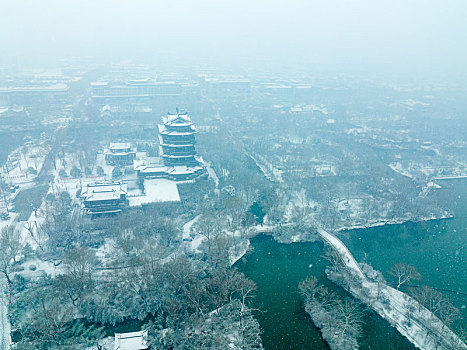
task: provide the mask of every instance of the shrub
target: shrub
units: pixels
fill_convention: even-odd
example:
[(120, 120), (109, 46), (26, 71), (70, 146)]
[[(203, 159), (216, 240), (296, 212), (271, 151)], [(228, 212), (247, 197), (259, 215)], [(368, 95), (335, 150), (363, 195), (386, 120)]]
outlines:
[(79, 169), (75, 166), (73, 166), (72, 170), (71, 168), (70, 174), (73, 178), (77, 178), (81, 177), (81, 170)]
[(96, 172), (99, 177), (101, 177), (105, 175), (105, 173), (102, 167), (100, 166), (99, 165), (96, 169)]
[(121, 178), (122, 174), (121, 170), (117, 167), (114, 167), (112, 171), (112, 177), (113, 179), (117, 179)]

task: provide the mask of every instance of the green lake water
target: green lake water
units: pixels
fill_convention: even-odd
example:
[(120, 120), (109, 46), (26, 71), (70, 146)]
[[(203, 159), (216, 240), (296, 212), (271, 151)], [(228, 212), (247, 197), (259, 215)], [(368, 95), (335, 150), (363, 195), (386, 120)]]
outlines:
[(457, 180), (446, 180), (437, 182), (444, 188), (433, 191), (432, 200), (437, 200), (453, 209), (454, 219), (436, 220), (416, 223), (410, 222), (398, 225), (389, 225), (378, 227), (348, 231), (341, 238), (358, 261), (363, 261), (365, 254), (368, 263), (383, 273), (387, 280), (391, 282), (390, 270), (393, 265), (400, 262), (413, 265), (422, 276), (422, 281), (412, 282), (417, 285), (422, 284), (441, 289), (460, 310), (464, 319), (457, 322), (456, 326), (467, 325), (467, 183), (467, 179), (459, 179)]
[[(448, 205), (455, 215), (454, 219), (440, 220), (418, 223), (407, 223), (399, 225), (391, 225), (344, 232), (341, 237), (358, 261), (366, 260), (376, 269), (382, 271), (386, 278), (390, 280), (389, 270), (394, 263), (403, 262), (415, 266), (423, 277), (422, 283), (435, 287), (467, 294), (467, 180), (451, 180), (438, 182), (444, 188), (431, 193), (432, 198)], [(257, 295), (253, 307), (260, 309), (255, 314), (260, 323), (264, 349), (329, 349), (319, 333), (303, 310), (297, 285), (308, 276), (313, 275), (319, 278), (320, 282), (340, 294), (345, 292), (325, 279), (324, 270), (326, 261), (322, 257), (322, 243), (304, 243), (282, 244), (275, 242), (271, 236), (260, 235), (251, 240), (253, 250), (247, 254), (236, 264), (237, 268), (258, 285)], [(359, 342), (361, 349), (415, 349), (412, 345), (384, 320), (373, 312), (368, 312), (365, 318), (363, 334)], [(460, 309), (464, 319), (456, 323), (456, 327), (465, 325), (467, 320), (466, 295), (449, 292), (447, 294), (455, 305)]]
[[(251, 243), (254, 249), (236, 264), (237, 268), (258, 285), (254, 306), (261, 311), (255, 312), (263, 333), (262, 338), (265, 349), (328, 349), (319, 332), (303, 309), (298, 289), (298, 284), (307, 277), (314, 274), (324, 284), (335, 292), (341, 294), (345, 292), (327, 280), (324, 274), (325, 265), (327, 261), (322, 258), (323, 250), (323, 243), (304, 243), (282, 244), (278, 243), (270, 236), (261, 235), (252, 239)], [(365, 322), (359, 348), (364, 349), (392, 349), (396, 350), (409, 349), (415, 349), (412, 345), (384, 320), (372, 312), (368, 312), (365, 317)]]

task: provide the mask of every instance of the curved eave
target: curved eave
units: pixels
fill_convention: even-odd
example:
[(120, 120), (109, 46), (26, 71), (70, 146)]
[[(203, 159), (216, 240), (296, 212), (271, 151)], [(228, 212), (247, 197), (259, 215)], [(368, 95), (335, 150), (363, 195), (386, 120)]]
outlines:
[(193, 147), (196, 145), (192, 144), (171, 144), (161, 143), (161, 146), (171, 148), (180, 148)]
[(194, 155), (172, 155), (162, 154), (162, 157), (167, 158), (181, 159), (182, 158), (194, 158)]
[(164, 125), (174, 127), (186, 127), (191, 126), (194, 124), (191, 122), (179, 123), (167, 122), (165, 123), (164, 124)]
[(171, 131), (165, 130), (161, 132), (162, 135), (175, 136), (188, 136), (193, 135), (197, 133), (197, 131), (185, 132)]

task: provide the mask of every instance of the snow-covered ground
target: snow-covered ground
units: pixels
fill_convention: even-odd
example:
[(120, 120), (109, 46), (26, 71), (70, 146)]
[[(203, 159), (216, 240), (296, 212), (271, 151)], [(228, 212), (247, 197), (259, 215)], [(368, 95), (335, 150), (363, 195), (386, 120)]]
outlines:
[(275, 181), (282, 184), (283, 180), (282, 175), (283, 171), (275, 167), (263, 157), (257, 155), (254, 158), (251, 154), (250, 157), (256, 164), (260, 170), (267, 179), (271, 181)]
[(318, 234), (335, 249), (336, 249), (343, 258), (345, 265), (357, 276), (362, 279), (366, 279), (366, 278), (359, 266), (350, 252), (347, 248), (338, 238), (331, 234), (321, 228), (318, 228)]
[(219, 179), (217, 175), (210, 165), (207, 165), (206, 168), (209, 178), (211, 178), (215, 183), (216, 189), (218, 189), (219, 185)]
[(28, 168), (34, 168), (38, 174), (42, 167), (45, 157), (50, 150), (50, 147), (44, 143), (41, 143), (36, 145), (28, 144), (13, 151), (8, 157), (7, 161), (0, 169), (0, 174), (8, 184), (20, 184), (29, 183), (35, 179), (36, 175), (28, 171)]
[(403, 169), (402, 166), (400, 162), (396, 162), (396, 163), (389, 164), (389, 167), (394, 171), (404, 176), (411, 178), (413, 178), (413, 176), (408, 172)]
[(240, 242), (239, 247), (236, 248), (237, 252), (237, 254), (235, 254), (235, 250), (231, 248), (229, 252), (229, 258), (230, 266), (232, 266), (245, 255), (248, 250), (250, 246), (250, 241), (251, 240), (247, 239), (245, 240)]
[(16, 213), (10, 213), (9, 216), (10, 216), (9, 219), (5, 220), (0, 220), (0, 230), (10, 225), (14, 224), (16, 217), (17, 219), (18, 214)]
[[(337, 231), (343, 231), (357, 229), (363, 229), (373, 227), (383, 226), (388, 225), (392, 225), (405, 223), (409, 221), (413, 221), (415, 219), (408, 217), (406, 218), (382, 219), (377, 219), (369, 221), (365, 224), (357, 224), (342, 226), (337, 229)], [(434, 214), (430, 217), (421, 217), (416, 220), (415, 221), (420, 222), (444, 219), (451, 218), (454, 216), (445, 211), (443, 215), (434, 215)]]
[(191, 235), (191, 229), (194, 224), (200, 219), (201, 215), (201, 213), (194, 218), (183, 225), (183, 231), (182, 229), (183, 235), (183, 239), (186, 239), (190, 237)]
[[(447, 348), (439, 345), (437, 341), (441, 339), (446, 343), (457, 349), (467, 349), (467, 345), (462, 342), (459, 337), (441, 322), (434, 314), (424, 307), (419, 305), (417, 301), (402, 292), (382, 283), (368, 280), (346, 246), (336, 237), (323, 229), (319, 228), (318, 232), (322, 238), (332, 246), (340, 255), (344, 264), (351, 273), (358, 278), (362, 286), (366, 290), (370, 291), (370, 295), (362, 295), (362, 291), (356, 288), (351, 284), (350, 290), (355, 297), (364, 301), (365, 298), (371, 297), (371, 303), (366, 303), (398, 329), (398, 331), (416, 346), (421, 349), (440, 349)], [(388, 303), (383, 303), (381, 296), (378, 298), (378, 290), (386, 299)], [(409, 316), (408, 310), (414, 310), (412, 314)], [(429, 329), (434, 331), (426, 331)]]
[(180, 198), (176, 182), (166, 179), (144, 179), (144, 185), (145, 193), (141, 195), (128, 197), (129, 201), (131, 207), (140, 206), (146, 204), (160, 202), (179, 202)]

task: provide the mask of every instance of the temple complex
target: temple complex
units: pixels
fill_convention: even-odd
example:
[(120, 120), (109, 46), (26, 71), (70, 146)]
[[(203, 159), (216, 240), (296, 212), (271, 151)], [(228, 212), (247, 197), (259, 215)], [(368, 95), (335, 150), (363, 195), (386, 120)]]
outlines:
[(162, 118), (163, 123), (158, 125), (159, 136), (159, 154), (161, 162), (151, 162), (150, 160), (134, 161), (134, 168), (140, 178), (166, 178), (178, 181), (190, 180), (202, 174), (205, 170), (197, 158), (195, 146), (196, 142), (195, 136), (198, 132), (187, 112), (179, 112), (178, 109), (176, 113), (169, 113)]

